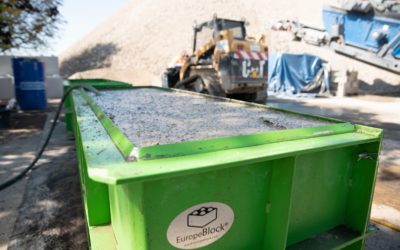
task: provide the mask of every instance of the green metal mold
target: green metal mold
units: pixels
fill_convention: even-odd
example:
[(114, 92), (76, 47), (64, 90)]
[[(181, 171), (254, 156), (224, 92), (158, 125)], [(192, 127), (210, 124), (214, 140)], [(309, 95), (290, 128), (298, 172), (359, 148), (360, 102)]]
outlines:
[[(365, 240), (377, 168), (377, 164), (382, 134), (380, 129), (370, 128), (321, 117), (314, 118), (332, 120), (332, 125), (272, 132), (137, 148), (101, 110), (84, 91), (75, 90), (66, 105), (69, 128), (73, 129), (77, 147), (83, 197), (90, 245), (92, 249), (198, 249), (323, 249), (361, 249)], [(80, 80), (75, 82), (91, 84), (100, 88), (133, 88), (125, 84), (100, 80)], [(194, 215), (203, 207), (207, 207), (212, 211), (202, 216)], [(260, 108), (268, 108), (258, 104)]]

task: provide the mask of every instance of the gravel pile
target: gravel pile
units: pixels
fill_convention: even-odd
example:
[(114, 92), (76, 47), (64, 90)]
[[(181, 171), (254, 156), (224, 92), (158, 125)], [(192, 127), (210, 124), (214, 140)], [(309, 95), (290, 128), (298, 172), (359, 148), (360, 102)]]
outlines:
[(269, 29), (274, 22), (283, 19), (294, 19), (312, 25), (322, 27), (322, 8), (324, 0), (295, 1), (253, 0), (240, 1), (228, 0), (204, 0), (200, 1), (188, 0), (154, 0), (150, 1), (139, 0), (130, 2), (107, 20), (99, 25), (76, 44), (60, 55), (62, 75), (66, 77), (72, 76), (76, 78), (93, 77), (102, 77), (125, 81), (135, 84), (160, 85), (161, 74), (167, 65), (183, 49), (191, 51), (193, 35), (192, 26), (195, 20), (202, 22), (211, 19), (214, 13), (221, 17), (236, 19), (246, 18), (250, 24), (247, 28), (250, 35), (266, 34), (271, 50), (298, 53), (306, 52), (318, 55), (331, 63), (333, 69), (339, 69), (354, 68), (359, 71), (359, 78), (368, 85), (378, 89), (400, 84), (400, 77), (394, 74), (367, 64), (349, 59), (325, 49), (290, 41), (292, 37), (285, 37), (278, 32), (274, 32)]
[(330, 124), (328, 122), (285, 113), (228, 101), (183, 93), (177, 93), (154, 89), (143, 88), (134, 90), (126, 90), (102, 91), (102, 96), (91, 95), (95, 102), (135, 145), (139, 147), (161, 144), (168, 144), (187, 141), (265, 132), (278, 130), (311, 127)]

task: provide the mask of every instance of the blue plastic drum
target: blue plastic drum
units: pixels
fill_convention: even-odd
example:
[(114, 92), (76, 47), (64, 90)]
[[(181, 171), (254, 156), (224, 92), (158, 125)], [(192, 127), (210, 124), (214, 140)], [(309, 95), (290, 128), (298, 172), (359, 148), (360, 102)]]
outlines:
[(15, 94), (17, 102), (22, 110), (41, 110), (46, 109), (47, 105), (47, 100), (46, 96), (45, 83), (44, 64), (36, 59), (26, 58), (13, 58), (13, 67), (15, 87)]

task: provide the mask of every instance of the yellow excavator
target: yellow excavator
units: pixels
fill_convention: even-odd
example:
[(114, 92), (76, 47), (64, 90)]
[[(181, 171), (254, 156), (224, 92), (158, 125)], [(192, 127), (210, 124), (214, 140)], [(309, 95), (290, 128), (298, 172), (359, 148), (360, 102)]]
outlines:
[(215, 15), (212, 20), (194, 25), (194, 30), (193, 51), (192, 55), (182, 54), (176, 65), (169, 67), (163, 75), (163, 86), (171, 88), (183, 89), (212, 95), (237, 99), (253, 102), (265, 103), (267, 98), (268, 54), (268, 48), (265, 43), (265, 37), (262, 35), (257, 38), (246, 35), (246, 22), (219, 18)]

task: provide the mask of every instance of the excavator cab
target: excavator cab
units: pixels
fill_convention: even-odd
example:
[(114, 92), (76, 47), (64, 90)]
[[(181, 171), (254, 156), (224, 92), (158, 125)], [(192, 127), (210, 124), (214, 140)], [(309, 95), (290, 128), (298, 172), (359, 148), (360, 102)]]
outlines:
[(196, 52), (196, 44), (203, 44), (207, 41), (202, 40), (198, 41), (199, 38), (198, 34), (206, 39), (215, 38), (219, 35), (221, 31), (225, 30), (229, 30), (232, 34), (234, 39), (240, 40), (244, 40), (246, 36), (245, 21), (240, 21), (225, 19), (218, 18), (215, 16), (212, 21), (202, 23), (197, 26), (196, 22), (193, 28), (194, 29), (193, 52)]

